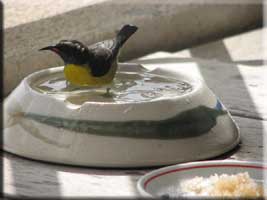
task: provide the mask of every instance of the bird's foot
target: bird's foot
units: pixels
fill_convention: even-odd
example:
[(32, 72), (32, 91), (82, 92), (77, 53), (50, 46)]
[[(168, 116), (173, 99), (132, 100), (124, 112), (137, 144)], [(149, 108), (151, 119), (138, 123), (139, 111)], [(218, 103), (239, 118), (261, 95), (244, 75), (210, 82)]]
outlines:
[(109, 98), (113, 96), (112, 92), (110, 92), (111, 88), (106, 88), (106, 93), (102, 96), (106, 97), (110, 97)]

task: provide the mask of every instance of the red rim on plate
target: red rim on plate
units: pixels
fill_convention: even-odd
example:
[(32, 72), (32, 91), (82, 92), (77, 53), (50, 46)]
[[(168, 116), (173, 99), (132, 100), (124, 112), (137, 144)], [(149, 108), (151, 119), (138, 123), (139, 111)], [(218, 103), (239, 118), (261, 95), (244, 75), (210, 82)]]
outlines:
[(138, 184), (138, 188), (141, 193), (146, 195), (147, 196), (153, 196), (147, 190), (148, 185), (154, 180), (164, 175), (178, 172), (195, 169), (208, 168), (247, 168), (265, 171), (267, 171), (267, 165), (266, 163), (256, 162), (238, 161), (226, 160), (219, 160), (215, 161), (209, 161), (193, 162), (175, 165), (162, 168), (151, 172), (139, 179)]
[(196, 166), (180, 168), (164, 172), (161, 173), (153, 176), (149, 178), (149, 179), (144, 182), (144, 187), (146, 190), (147, 185), (153, 180), (161, 176), (175, 172), (181, 171), (194, 169), (201, 168), (205, 168), (222, 167), (227, 167), (250, 168), (265, 170), (267, 170), (267, 166), (259, 166), (251, 165), (231, 164), (226, 164), (218, 165), (214, 164), (216, 165), (208, 165)]

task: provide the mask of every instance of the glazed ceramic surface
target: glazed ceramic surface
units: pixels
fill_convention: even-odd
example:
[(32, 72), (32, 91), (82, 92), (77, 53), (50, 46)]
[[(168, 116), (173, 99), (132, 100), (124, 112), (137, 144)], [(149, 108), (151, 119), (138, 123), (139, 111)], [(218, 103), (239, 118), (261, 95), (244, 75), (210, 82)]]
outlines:
[[(220, 101), (207, 86), (204, 81), (196, 77), (187, 75), (177, 68), (168, 69), (158, 68), (150, 71), (137, 64), (119, 64), (120, 69), (116, 77), (126, 74), (140, 74), (145, 73), (149, 76), (166, 79), (165, 89), (172, 90), (173, 80), (180, 84), (177, 89), (160, 96), (154, 90), (151, 96), (146, 80), (141, 83), (142, 88), (146, 88), (143, 93), (141, 100), (136, 100), (132, 97), (123, 98), (129, 93), (119, 93), (118, 98), (112, 96), (96, 98), (90, 95), (91, 100), (83, 100), (88, 98), (88, 92), (82, 91), (78, 94), (75, 89), (67, 95), (63, 92), (59, 93), (51, 91), (42, 92), (36, 87), (36, 83), (46, 77), (56, 74), (62, 74), (63, 67), (47, 69), (33, 73), (24, 79), (20, 84), (7, 98), (4, 103), (4, 150), (29, 158), (59, 163), (63, 163), (75, 165), (112, 167), (128, 167), (162, 165), (198, 160), (217, 156), (233, 148), (239, 141), (240, 135), (237, 127), (229, 113)], [(127, 88), (136, 88), (140, 82), (134, 80), (135, 85), (131, 85)], [(176, 91), (182, 87), (186, 87), (186, 91)], [(120, 87), (128, 84), (123, 82)]]
[(167, 167), (152, 171), (139, 179), (137, 187), (141, 195), (147, 197), (163, 197), (161, 196), (170, 197), (180, 197), (185, 195), (181, 191), (181, 183), (185, 181), (189, 180), (197, 176), (207, 178), (216, 174), (219, 175), (225, 174), (229, 175), (248, 172), (249, 176), (256, 182), (260, 184), (264, 185), (263, 181), (263, 177), (264, 171), (267, 171), (267, 165), (259, 162), (238, 161), (222, 160), (212, 161), (195, 162), (175, 165)]

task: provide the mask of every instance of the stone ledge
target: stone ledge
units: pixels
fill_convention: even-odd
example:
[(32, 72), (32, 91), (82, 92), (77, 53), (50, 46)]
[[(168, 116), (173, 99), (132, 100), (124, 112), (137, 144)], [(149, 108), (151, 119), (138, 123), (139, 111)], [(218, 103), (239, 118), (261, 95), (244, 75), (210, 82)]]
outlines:
[(262, 25), (262, 6), (260, 3), (252, 4), (215, 4), (208, 3), (198, 4), (187, 3), (189, 4), (160, 3), (152, 4), (152, 0), (149, 0), (142, 4), (139, 0), (127, 1), (103, 1), (100, 3), (90, 4), (86, 1), (78, 0), (77, 5), (83, 1), (83, 6), (78, 6), (72, 10), (61, 10), (59, 14), (54, 15), (34, 21), (20, 24), (15, 26), (7, 25), (4, 32), (5, 36), (4, 41), (4, 93), (7, 94), (27, 75), (37, 70), (63, 64), (59, 58), (51, 53), (41, 53), (37, 50), (42, 47), (58, 41), (62, 39), (76, 39), (88, 44), (103, 40), (114, 36), (114, 31), (119, 28), (122, 24), (129, 23), (136, 24), (139, 28), (138, 32), (129, 41), (121, 53), (121, 61), (138, 57), (153, 52), (160, 50), (171, 51), (186, 48), (198, 44), (247, 30)]

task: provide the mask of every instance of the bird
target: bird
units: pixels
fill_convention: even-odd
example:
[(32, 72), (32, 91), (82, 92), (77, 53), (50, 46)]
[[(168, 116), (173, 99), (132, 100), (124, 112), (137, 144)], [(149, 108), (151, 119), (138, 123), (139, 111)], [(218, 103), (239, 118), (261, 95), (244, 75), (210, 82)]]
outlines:
[[(87, 46), (81, 42), (77, 40), (61, 40), (55, 45), (48, 46), (40, 49), (41, 51), (45, 50), (49, 50), (57, 54), (64, 62), (64, 75), (66, 80), (71, 84), (75, 86), (81, 86), (98, 87), (110, 84), (113, 80), (115, 76), (118, 66), (118, 56), (121, 48), (128, 39), (137, 31), (138, 27), (134, 25), (130, 24), (126, 24), (119, 30), (114, 38), (106, 40)], [(107, 88), (107, 93), (109, 92), (110, 88)]]

